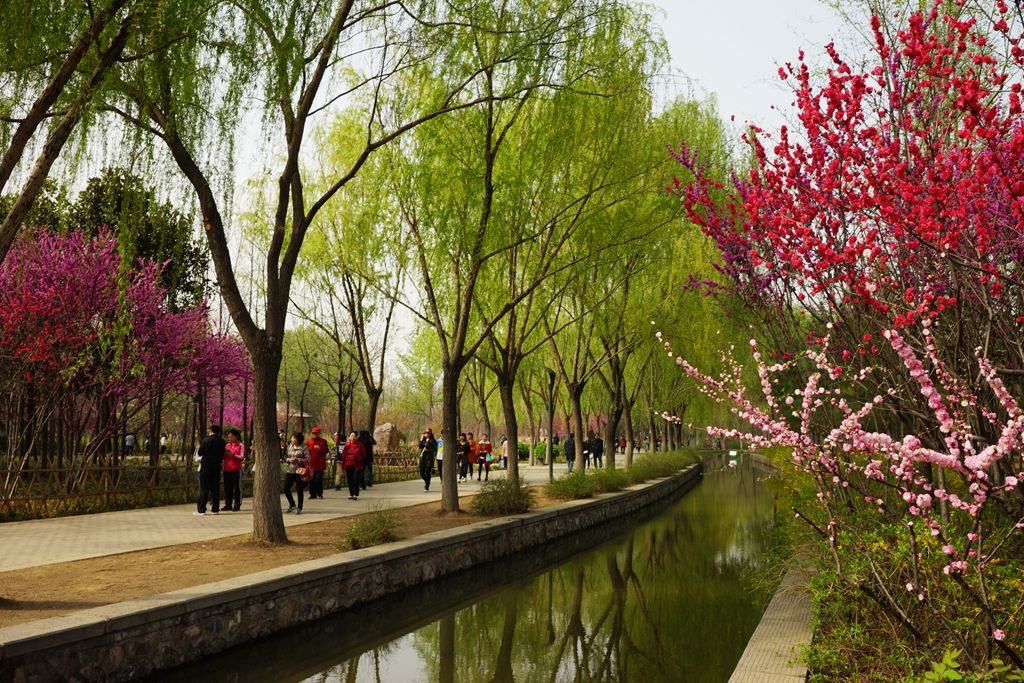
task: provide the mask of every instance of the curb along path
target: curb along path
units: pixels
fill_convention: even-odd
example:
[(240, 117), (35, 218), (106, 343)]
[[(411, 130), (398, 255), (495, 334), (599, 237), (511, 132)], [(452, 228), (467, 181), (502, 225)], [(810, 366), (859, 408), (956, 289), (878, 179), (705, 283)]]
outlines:
[(787, 572), (771, 600), (759, 624), (750, 639), (728, 683), (794, 683), (806, 681), (807, 665), (801, 659), (804, 648), (811, 641), (811, 599), (806, 587), (807, 577), (805, 571), (799, 568), (791, 568)]
[(195, 660), (237, 645), (482, 564), (533, 548), (581, 530), (638, 513), (658, 502), (676, 497), (700, 481), (701, 465), (692, 465), (674, 476), (582, 501), (572, 501), (533, 512), (476, 523), (376, 547), (344, 553), (196, 587), (85, 610), (67, 616), (50, 618), (0, 629), (0, 680), (62, 681), (74, 678), (85, 681), (129, 680)]

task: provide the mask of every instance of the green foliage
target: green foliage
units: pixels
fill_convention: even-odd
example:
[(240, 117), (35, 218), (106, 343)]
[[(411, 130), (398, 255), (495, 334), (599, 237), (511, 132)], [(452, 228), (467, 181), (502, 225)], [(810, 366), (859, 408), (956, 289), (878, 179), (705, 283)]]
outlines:
[(346, 538), (350, 547), (356, 549), (369, 547), (395, 541), (399, 539), (398, 533), (400, 522), (397, 512), (392, 508), (375, 501), (371, 506), (371, 510), (367, 514), (359, 516), (347, 532)]
[(594, 468), (584, 471), (579, 469), (548, 484), (545, 489), (546, 494), (552, 498), (563, 500), (570, 500), (590, 497), (595, 494), (619, 491), (630, 485), (657, 478), (669, 476), (698, 461), (700, 457), (691, 451), (647, 454), (635, 459), (630, 469), (616, 469)]
[(530, 455), (530, 448), (528, 444), (522, 442), (518, 442), (517, 447), (518, 456), (521, 461), (529, 459)]
[(624, 471), (630, 484), (639, 483), (647, 480), (669, 476), (683, 468), (698, 461), (699, 457), (695, 452), (686, 450), (664, 453), (655, 453), (645, 454), (635, 459), (631, 467)]
[(626, 487), (630, 484), (629, 478), (624, 470), (600, 468), (594, 468), (589, 471), (588, 475), (593, 485), (594, 492), (599, 493), (614, 492), (619, 491)]
[(193, 236), (193, 218), (180, 212), (167, 203), (158, 201), (155, 190), (140, 177), (121, 169), (106, 168), (101, 175), (90, 179), (73, 204), (68, 207), (62, 221), (67, 229), (82, 229), (88, 234), (95, 234), (100, 228), (107, 228), (116, 236), (120, 253), (129, 264), (142, 259), (164, 264), (160, 283), (167, 289), (172, 309), (181, 310), (200, 304), (208, 291), (207, 271), (208, 261), (206, 246)]
[(485, 483), (481, 488), (472, 503), (472, 511), (474, 515), (487, 516), (517, 514), (525, 512), (532, 508), (535, 503), (535, 493), (533, 489), (525, 484), (522, 480), (514, 481), (508, 478), (495, 478)]
[[(547, 444), (542, 444), (537, 445), (534, 449), (535, 456), (538, 458), (546, 458), (547, 450)], [(563, 452), (560, 444), (552, 446), (554, 457), (556, 462), (564, 462)]]
[(587, 476), (582, 470), (578, 470), (567, 474), (546, 485), (545, 492), (549, 497), (561, 500), (572, 500), (592, 497), (594, 493), (593, 477)]

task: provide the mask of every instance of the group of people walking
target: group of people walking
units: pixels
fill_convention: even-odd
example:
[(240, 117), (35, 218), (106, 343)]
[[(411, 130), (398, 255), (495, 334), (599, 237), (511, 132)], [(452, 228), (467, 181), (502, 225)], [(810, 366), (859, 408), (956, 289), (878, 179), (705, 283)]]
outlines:
[[(302, 514), (305, 488), (308, 482), (310, 499), (324, 499), (324, 480), (328, 456), (332, 449), (326, 440), (322, 438), (320, 427), (313, 427), (311, 439), (304, 442), (302, 432), (294, 432), (284, 454), (284, 459), (287, 465), (284, 492), (289, 504), (288, 513)], [(344, 442), (340, 441), (339, 434), (335, 434), (335, 444), (333, 448), (333, 457), (336, 463), (334, 489), (340, 491), (343, 482), (347, 483), (350, 500), (358, 500), (360, 491), (373, 486), (373, 446), (377, 443), (367, 430), (359, 432), (351, 431)], [(297, 506), (292, 494), (293, 489), (297, 490)]]
[[(482, 435), (479, 441), (474, 438), (474, 433), (459, 433), (458, 441), (454, 448), (455, 459), (454, 464), (458, 469), (458, 478), (460, 482), (473, 478), (474, 466), (476, 470), (476, 480), (481, 481), (488, 481), (492, 464), (499, 463), (502, 468), (507, 467), (509, 443), (505, 437), (501, 438), (498, 454), (495, 454), (494, 447), (486, 434)], [(443, 439), (435, 436), (429, 427), (423, 431), (419, 444), (419, 467), (420, 475), (424, 482), (424, 490), (429, 491), (435, 463), (439, 479), (443, 475), (444, 457), (444, 446)]]
[[(336, 432), (333, 447), (323, 438), (319, 427), (313, 427), (310, 439), (305, 440), (302, 432), (294, 432), (286, 445), (282, 443), (281, 457), (286, 465), (284, 494), (289, 504), (288, 513), (302, 514), (307, 486), (311, 500), (324, 498), (324, 479), (329, 457), (332, 453), (336, 463), (335, 490), (340, 491), (343, 483), (347, 483), (350, 500), (358, 500), (360, 491), (373, 486), (373, 446), (377, 443), (367, 431), (351, 432), (343, 443)], [(222, 511), (240, 511), (242, 498), (241, 475), (246, 455), (240, 432), (235, 429), (228, 430), (224, 440), (220, 425), (211, 425), (197, 452), (199, 467), (198, 477), (199, 487), (196, 515), (205, 515), (209, 503), (215, 516)], [(221, 505), (220, 484), (223, 475), (225, 505)]]
[[(602, 468), (603, 464), (604, 445), (602, 440), (591, 432), (581, 445), (581, 451), (584, 469), (589, 468), (593, 458), (593, 466)], [(569, 433), (566, 438), (563, 447), (567, 465), (568, 472), (572, 472), (575, 464), (577, 455), (576, 450), (576, 445), (573, 434)]]
[[(329, 456), (336, 462), (334, 489), (340, 491), (343, 484), (347, 484), (350, 500), (358, 500), (360, 491), (373, 486), (373, 446), (377, 443), (367, 431), (351, 431), (343, 442), (336, 433), (333, 447), (321, 435), (321, 427), (313, 427), (308, 441), (301, 432), (294, 432), (286, 445), (281, 434), (281, 457), (286, 465), (284, 493), (289, 505), (287, 513), (302, 514), (306, 489), (311, 500), (324, 498), (324, 479)], [(224, 439), (219, 425), (211, 425), (199, 448), (199, 493), (196, 515), (206, 514), (207, 503), (212, 504), (212, 513), (240, 510), (242, 497), (241, 474), (246, 455), (240, 432), (235, 429), (228, 430)], [(492, 464), (507, 468), (510, 443), (502, 436), (497, 454), (486, 433), (478, 440), (469, 432), (460, 433), (452, 451), (459, 482), (472, 480), (475, 468), (477, 481), (488, 481)], [(442, 477), (445, 453), (443, 440), (428, 428), (423, 431), (419, 444), (419, 470), (425, 490), (429, 492), (435, 466), (438, 477)], [(579, 448), (584, 467), (603, 467), (604, 442), (590, 431)], [(577, 443), (570, 432), (562, 445), (569, 472), (573, 471), (577, 458)], [(221, 506), (220, 482), (223, 475), (225, 505)], [(625, 448), (624, 438), (616, 445)]]

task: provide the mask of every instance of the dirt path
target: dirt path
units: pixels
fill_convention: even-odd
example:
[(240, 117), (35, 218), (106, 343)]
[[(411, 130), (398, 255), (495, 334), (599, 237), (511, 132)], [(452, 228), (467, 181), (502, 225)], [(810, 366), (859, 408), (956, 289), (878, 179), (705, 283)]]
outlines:
[[(289, 528), (289, 544), (276, 546), (253, 542), (248, 534), (183, 545), (172, 546), (16, 570), (0, 573), (0, 628), (149, 595), (154, 595), (348, 551), (347, 532), (361, 515), (335, 519)], [(442, 513), (438, 501), (415, 506), (394, 509), (400, 521), (399, 536), (406, 538), (474, 523), (488, 518), (465, 513)], [(536, 508), (563, 502), (538, 495)], [(473, 497), (462, 497), (459, 502), (465, 510), (469, 508)]]

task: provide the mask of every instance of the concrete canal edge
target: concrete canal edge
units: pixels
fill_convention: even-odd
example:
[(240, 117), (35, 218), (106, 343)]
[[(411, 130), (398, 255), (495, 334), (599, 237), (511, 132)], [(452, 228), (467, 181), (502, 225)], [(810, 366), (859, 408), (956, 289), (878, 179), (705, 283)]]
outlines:
[(630, 515), (640, 515), (647, 507), (690, 489), (701, 478), (701, 464), (695, 464), (670, 477), (586, 500), (572, 501), (533, 512), (431, 533), (395, 543), (340, 554), (159, 595), (145, 597), (0, 629), (0, 681), (127, 681), (183, 664), (244, 643), (482, 564), (536, 547), (567, 535)]
[(803, 568), (794, 566), (787, 571), (745, 649), (728, 683), (798, 683), (806, 680), (808, 671), (802, 657), (804, 649), (811, 642), (811, 600), (807, 585), (808, 576)]

